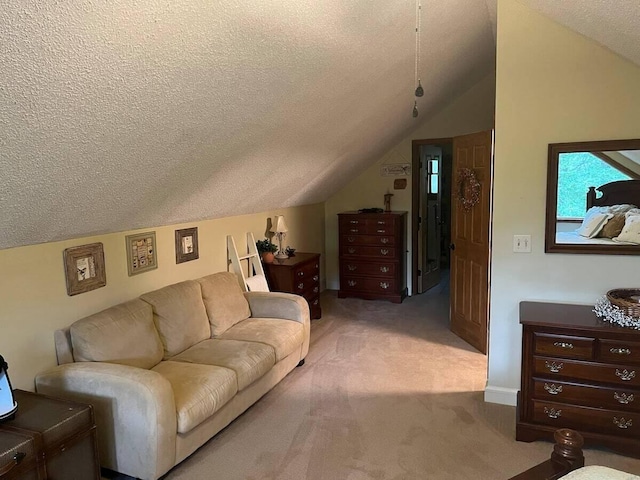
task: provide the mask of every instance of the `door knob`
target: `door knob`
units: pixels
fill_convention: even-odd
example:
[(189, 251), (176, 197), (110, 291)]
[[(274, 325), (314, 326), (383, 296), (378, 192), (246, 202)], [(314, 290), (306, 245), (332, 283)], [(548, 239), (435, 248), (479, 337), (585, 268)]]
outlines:
[(451, 251), (455, 250), (455, 244), (453, 243), (451, 243), (449, 247)]

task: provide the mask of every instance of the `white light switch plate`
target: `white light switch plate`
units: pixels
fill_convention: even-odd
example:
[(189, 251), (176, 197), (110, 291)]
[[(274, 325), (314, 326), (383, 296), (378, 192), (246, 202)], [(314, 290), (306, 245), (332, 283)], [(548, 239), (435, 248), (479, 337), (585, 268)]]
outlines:
[(513, 235), (513, 251), (517, 253), (531, 253), (531, 235)]

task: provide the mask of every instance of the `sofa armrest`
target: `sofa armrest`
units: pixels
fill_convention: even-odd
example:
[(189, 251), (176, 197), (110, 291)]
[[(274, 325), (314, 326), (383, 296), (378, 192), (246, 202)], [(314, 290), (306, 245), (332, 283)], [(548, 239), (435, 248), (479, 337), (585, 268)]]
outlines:
[(310, 314), (308, 304), (304, 298), (298, 295), (288, 293), (274, 292), (245, 292), (244, 294), (249, 304), (252, 315), (252, 317), (269, 318), (275, 318), (291, 320), (306, 324), (310, 323)]
[(132, 476), (147, 479), (155, 479), (170, 469), (175, 463), (177, 421), (173, 391), (169, 381), (156, 372), (131, 366), (99, 362), (79, 362), (57, 366), (36, 376), (36, 390), (40, 393), (92, 404), (96, 420), (101, 466)]

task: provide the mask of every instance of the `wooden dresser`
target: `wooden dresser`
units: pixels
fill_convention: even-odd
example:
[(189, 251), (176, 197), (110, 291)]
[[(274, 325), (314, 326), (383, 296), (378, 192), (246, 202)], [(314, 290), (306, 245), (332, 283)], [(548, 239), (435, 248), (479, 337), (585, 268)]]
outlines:
[(640, 457), (640, 331), (614, 325), (600, 320), (593, 312), (593, 306), (527, 302), (521, 302), (520, 307), (520, 321), (523, 327), (522, 378), (518, 401), (518, 416), (516, 428), (516, 440), (531, 441), (541, 438), (553, 439), (553, 432), (559, 428), (571, 428), (577, 430), (584, 436), (586, 445), (602, 445), (625, 454)]
[(321, 318), (321, 307), (319, 295), (320, 291), (320, 254), (316, 253), (295, 253), (295, 255), (286, 259), (276, 259), (271, 263), (267, 263), (263, 264), (268, 283), (271, 291), (275, 291), (293, 293), (303, 296), (309, 304), (310, 310), (310, 315), (312, 319), (317, 319)]
[(405, 229), (406, 219), (406, 212), (372, 213), (344, 212), (339, 214), (339, 247), (340, 281), (339, 298), (356, 297), (367, 299), (386, 299), (400, 304), (407, 294), (405, 269), (406, 257)]

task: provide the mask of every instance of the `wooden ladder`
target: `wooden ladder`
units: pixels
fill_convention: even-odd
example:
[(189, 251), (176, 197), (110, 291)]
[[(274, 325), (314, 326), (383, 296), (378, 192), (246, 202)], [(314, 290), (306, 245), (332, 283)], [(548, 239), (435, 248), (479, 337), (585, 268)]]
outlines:
[[(233, 236), (227, 235), (227, 246), (228, 264), (239, 279), (244, 291), (269, 291), (269, 290), (260, 256), (257, 250), (253, 233), (249, 232), (246, 234), (247, 248), (247, 255), (239, 256)], [(246, 266), (241, 262), (247, 261)]]

